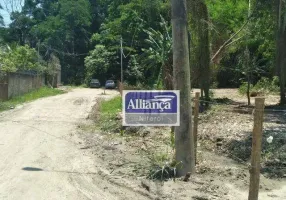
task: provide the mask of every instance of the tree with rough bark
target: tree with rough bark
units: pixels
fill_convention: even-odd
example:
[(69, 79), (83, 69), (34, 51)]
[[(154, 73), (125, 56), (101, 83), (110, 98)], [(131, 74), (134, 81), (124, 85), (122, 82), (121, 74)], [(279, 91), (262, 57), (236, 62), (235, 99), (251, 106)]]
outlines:
[(286, 69), (285, 71), (286, 59), (286, 9), (286, 2), (282, 0), (275, 0), (275, 9), (277, 21), (276, 22), (276, 31), (275, 29), (276, 35), (276, 74), (277, 74), (279, 78), (280, 88), (280, 104), (284, 105), (286, 103), (285, 90), (285, 77)]
[(172, 12), (172, 24), (173, 46), (173, 65), (174, 87), (175, 90), (180, 90), (180, 126), (175, 127), (175, 157), (178, 167), (177, 176), (183, 176), (190, 172), (191, 173), (195, 173), (195, 164), (194, 143), (194, 139), (192, 134), (191, 111), (191, 98), (190, 93), (191, 89), (190, 84), (190, 74), (189, 55), (188, 34), (187, 9), (186, 0), (171, 0)]
[(192, 80), (198, 82), (198, 84), (201, 89), (201, 94), (206, 100), (210, 99), (209, 93), (210, 85), (211, 74), (210, 65), (210, 51), (209, 28), (209, 22), (208, 9), (204, 0), (188, 0), (187, 2), (190, 26), (189, 27), (191, 38), (190, 36), (191, 48), (191, 56), (190, 60), (192, 68), (193, 75)]

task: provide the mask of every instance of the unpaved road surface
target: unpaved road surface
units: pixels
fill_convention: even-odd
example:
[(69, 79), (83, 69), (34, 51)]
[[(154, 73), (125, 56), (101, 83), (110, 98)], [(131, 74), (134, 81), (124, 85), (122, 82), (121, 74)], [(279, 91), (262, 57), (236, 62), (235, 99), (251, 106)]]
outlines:
[(115, 91), (107, 91), (108, 95), (101, 95), (103, 91), (99, 89), (75, 89), (65, 94), (38, 100), (0, 114), (0, 200), (62, 200), (67, 199), (78, 200), (93, 199), (97, 200), (132, 199), (146, 199), (146, 197), (137, 194), (131, 190), (113, 184), (98, 173), (101, 171), (99, 164), (84, 149), (83, 143), (77, 137), (75, 133), (78, 125), (85, 122), (88, 115), (96, 101), (96, 98), (110, 98), (118, 93)]

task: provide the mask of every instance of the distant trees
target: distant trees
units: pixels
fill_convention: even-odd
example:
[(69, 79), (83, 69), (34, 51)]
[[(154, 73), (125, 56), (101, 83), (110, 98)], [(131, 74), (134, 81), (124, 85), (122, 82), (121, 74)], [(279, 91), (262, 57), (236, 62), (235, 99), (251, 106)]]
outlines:
[[(97, 74), (90, 75), (90, 66), (85, 65), (87, 56), (91, 56), (98, 45), (103, 45), (108, 53), (112, 53), (112, 58), (109, 62), (109, 66), (104, 76), (109, 78), (120, 79), (120, 40), (122, 36), (124, 53), (123, 65), (125, 80), (131, 84), (140, 84), (152, 86), (156, 84), (158, 88), (172, 88), (172, 42), (172, 34), (170, 33), (171, 9), (170, 1), (164, 0), (122, 0), (118, 1), (108, 0), (25, 0), (3, 0), (2, 7), (10, 13), (12, 22), (8, 27), (3, 27), (3, 18), (0, 17), (0, 42), (10, 44), (15, 43), (22, 46), (26, 45), (37, 50), (44, 61), (48, 61), (51, 54), (55, 55), (60, 61), (62, 68), (62, 79), (64, 83), (80, 84), (92, 76), (97, 76)], [(251, 84), (254, 84), (263, 77), (271, 78), (276, 70), (281, 77), (281, 96), (283, 92), (283, 78), (281, 71), (283, 52), (283, 43), (285, 4), (282, 0), (269, 1), (263, 0), (251, 1), (253, 10), (251, 17), (248, 16), (249, 2), (244, 0), (225, 0), (221, 1), (207, 0), (187, 0), (188, 8), (188, 13), (190, 48), (191, 78), (193, 86), (201, 88), (206, 99), (210, 99), (209, 90), (212, 84), (221, 87), (238, 87), (246, 76), (242, 70), (241, 62), (246, 46), (248, 46), (251, 62), (258, 64), (257, 68), (264, 69), (251, 75)], [(275, 12), (269, 8), (274, 5)], [(276, 33), (277, 40), (273, 39)]]
[(90, 2), (87, 0), (45, 0), (35, 1), (27, 0), (21, 10), (21, 11), (18, 10), (11, 13), (12, 23), (9, 25), (8, 34), (6, 41), (10, 43), (16, 42), (21, 45), (28, 45), (38, 49), (44, 60), (48, 61), (50, 53), (52, 53), (58, 57), (63, 67), (63, 81), (66, 82), (81, 83), (84, 79), (84, 57), (86, 56), (89, 49), (90, 40), (90, 29), (92, 17), (92, 11)]
[(96, 78), (102, 81), (109, 77), (107, 77), (105, 76), (107, 72), (111, 67), (111, 64), (114, 59), (113, 58), (114, 53), (108, 51), (106, 47), (102, 45), (96, 45), (94, 50), (91, 51), (89, 56), (86, 57), (85, 60), (86, 74), (85, 79), (85, 83), (88, 84), (92, 78)]
[[(102, 24), (99, 31), (93, 34), (92, 38), (93, 44), (100, 44), (105, 46), (111, 52), (117, 53), (118, 57), (111, 66), (110, 71), (107, 72), (107, 76), (114, 75), (118, 80), (120, 76), (120, 71), (117, 71), (119, 67), (117, 64), (119, 63), (120, 47), (120, 38), (123, 37), (123, 47), (125, 55), (123, 65), (125, 75), (130, 74), (130, 66), (135, 63), (133, 58), (136, 58), (136, 67), (140, 66), (140, 71), (142, 71), (144, 79), (141, 79), (143, 85), (154, 85), (163, 86), (163, 70), (162, 65), (172, 62), (170, 51), (171, 38), (167, 38), (169, 33), (167, 33), (170, 29), (170, 25), (163, 23), (170, 22), (170, 6), (169, 1), (163, 0), (136, 0), (126, 1), (122, 1), (112, 1), (108, 2), (104, 1), (99, 1), (99, 6), (104, 12), (105, 19)], [(125, 79), (125, 81), (131, 84), (136, 84), (136, 79), (129, 77), (131, 79)], [(164, 60), (167, 56), (169, 60)], [(166, 29), (166, 24), (168, 28)]]

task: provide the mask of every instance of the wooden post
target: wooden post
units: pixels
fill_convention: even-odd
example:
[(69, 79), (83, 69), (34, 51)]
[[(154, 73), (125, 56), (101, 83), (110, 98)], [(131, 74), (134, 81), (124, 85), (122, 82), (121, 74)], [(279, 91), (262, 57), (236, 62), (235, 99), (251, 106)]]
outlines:
[(260, 160), (261, 156), (262, 136), (263, 124), (264, 106), (265, 98), (264, 98), (258, 97), (260, 98), (255, 98), (254, 122), (252, 141), (251, 163), (250, 175), (250, 179), (249, 194), (248, 200), (258, 200), (259, 185), (260, 175)]
[(123, 87), (123, 83), (121, 82), (119, 82), (119, 88), (120, 94), (122, 97)]
[(198, 126), (198, 122), (199, 108), (199, 104), (200, 92), (196, 92), (195, 94), (194, 109), (194, 119), (193, 132), (195, 151), (194, 149), (195, 153), (195, 163), (197, 163), (197, 142)]

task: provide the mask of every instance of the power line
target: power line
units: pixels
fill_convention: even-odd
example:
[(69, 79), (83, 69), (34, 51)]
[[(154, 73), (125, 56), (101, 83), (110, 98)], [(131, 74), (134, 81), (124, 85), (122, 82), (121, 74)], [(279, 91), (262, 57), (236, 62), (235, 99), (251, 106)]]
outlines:
[(63, 51), (58, 50), (44, 44), (40, 44), (43, 46), (47, 48), (47, 50), (52, 50), (60, 54), (70, 56), (80, 56), (89, 55), (89, 53), (76, 54), (72, 53), (67, 53)]

